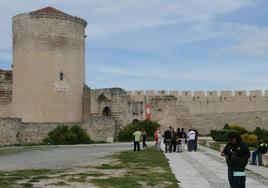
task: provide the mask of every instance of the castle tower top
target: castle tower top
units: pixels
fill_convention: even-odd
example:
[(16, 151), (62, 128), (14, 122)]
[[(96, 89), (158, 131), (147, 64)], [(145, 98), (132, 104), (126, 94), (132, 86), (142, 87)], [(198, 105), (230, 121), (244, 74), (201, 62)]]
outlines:
[(33, 13), (49, 13), (56, 14), (69, 15), (55, 8), (48, 6), (49, 7), (42, 8), (32, 12)]
[(27, 13), (20, 14), (13, 17), (13, 21), (14, 20), (18, 17), (23, 15), (27, 15), (30, 14), (32, 18), (42, 18), (55, 19), (64, 20), (68, 20), (72, 22), (78, 23), (84, 26), (85, 28), (87, 25), (87, 21), (79, 17), (74, 16), (66, 13), (55, 8), (49, 6), (44, 8), (43, 8)]

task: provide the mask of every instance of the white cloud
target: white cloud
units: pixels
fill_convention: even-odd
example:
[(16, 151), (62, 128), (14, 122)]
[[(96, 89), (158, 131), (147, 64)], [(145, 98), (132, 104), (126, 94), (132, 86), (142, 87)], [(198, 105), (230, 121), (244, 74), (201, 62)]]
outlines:
[[(134, 49), (144, 51), (149, 48), (157, 48), (159, 53), (161, 53), (161, 49), (171, 44), (182, 43), (188, 43), (205, 40), (210, 38), (225, 37), (236, 42), (230, 49), (236, 52), (259, 54), (264, 54), (268, 48), (268, 28), (263, 27), (234, 24), (218, 23), (216, 19), (220, 16), (234, 12), (241, 9), (254, 6), (258, 1), (252, 0), (204, 0), (200, 1), (194, 0), (106, 0), (78, 0), (74, 1), (64, 0), (26, 0), (1, 0), (0, 15), (0, 59), (11, 60), (11, 56), (10, 51), (12, 42), (11, 17), (19, 13), (31, 11), (37, 9), (47, 6), (53, 6), (68, 13), (85, 18), (88, 22), (87, 33), (89, 42), (112, 47), (112, 48), (119, 47), (123, 49)], [(89, 72), (98, 72), (106, 74), (134, 77), (139, 80), (139, 83), (146, 78), (170, 80), (176, 82), (183, 80), (215, 82), (244, 83), (247, 79), (247, 75), (238, 70), (228, 70), (228, 76), (224, 75), (222, 70), (218, 69), (212, 70), (183, 69), (170, 66), (166, 67), (162, 66), (145, 67), (142, 71), (136, 67), (130, 65), (122, 67), (117, 67), (114, 65), (110, 67), (95, 62), (90, 65)], [(255, 80), (242, 86), (246, 87), (261, 86), (267, 83), (262, 81), (258, 76)], [(151, 30), (159, 31), (159, 33), (151, 38), (147, 35), (143, 35), (143, 30)], [(169, 26), (179, 25), (177, 33), (165, 33)], [(107, 80), (114, 84), (112, 78), (101, 80), (96, 80), (97, 83), (106, 83)], [(122, 81), (124, 85), (132, 80), (127, 79)], [(133, 33), (138, 33), (138, 38), (133, 37)], [(121, 85), (118, 81), (117, 85)]]
[[(101, 73), (110, 74), (120, 76), (125, 76), (139, 78), (143, 77), (144, 79), (148, 78), (157, 79), (162, 79), (176, 81), (188, 80), (189, 81), (231, 81), (244, 80), (241, 75), (236, 74), (236, 69), (231, 72), (228, 69), (228, 76), (225, 74), (223, 74), (223, 69), (217, 69), (216, 67), (212, 68), (214, 70), (208, 69), (199, 70), (201, 69), (195, 69), (190, 67), (183, 69), (174, 65), (167, 68), (165, 65), (158, 65), (150, 66), (151, 64), (150, 62), (148, 65), (144, 64), (140, 64), (139, 66), (130, 66), (132, 67), (127, 66), (123, 67), (102, 65), (100, 64), (95, 64), (90, 67), (89, 66), (89, 70)], [(142, 69), (139, 67), (143, 67)]]
[(265, 55), (267, 54), (268, 46), (268, 27), (261, 27), (249, 25), (247, 25), (231, 24), (231, 26), (237, 33), (238, 39), (237, 37), (238, 42), (229, 49), (236, 51), (237, 51), (242, 53), (260, 55)]
[[(116, 1), (97, 1), (100, 3), (95, 3), (94, 8), (89, 10), (85, 16), (89, 20), (88, 33), (92, 38), (100, 38), (107, 35), (109, 36), (114, 33), (137, 30), (147, 28), (158, 27), (173, 24), (178, 24), (193, 23), (195, 26), (199, 23), (208, 23), (216, 17), (245, 7), (254, 5), (254, 0), (219, 0), (215, 1), (207, 0), (198, 1), (194, 0), (185, 0), (177, 1), (173, 0), (169, 1), (161, 0), (131, 0), (127, 1), (123, 0), (118, 0)], [(92, 1), (88, 1), (89, 8)]]
[[(87, 33), (90, 40), (107, 40), (109, 41), (113, 34), (131, 31), (138, 31), (141, 29), (156, 27), (162, 27), (171, 24), (179, 24), (192, 23), (193, 29), (199, 28), (199, 29), (204, 27), (197, 24), (204, 24), (209, 22), (218, 16), (235, 11), (242, 8), (254, 5), (254, 0), (219, 0), (215, 1), (207, 0), (198, 1), (194, 0), (173, 0), (169, 1), (163, 0), (98, 0), (78, 0), (74, 1), (60, 0), (50, 0), (46, 1), (42, 0), (38, 1), (34, 0), (18, 0), (14, 1), (6, 0), (1, 0), (0, 15), (0, 33), (5, 33), (0, 35), (0, 48), (4, 46), (11, 46), (11, 17), (22, 12), (26, 12), (41, 8), (50, 5), (72, 14), (85, 18), (88, 22)], [(183, 41), (194, 40), (191, 35), (186, 37)], [(200, 34), (195, 37), (198, 41), (198, 36), (202, 37), (204, 35)], [(209, 37), (208, 33), (205, 37)], [(204, 30), (202, 34), (206, 33)]]

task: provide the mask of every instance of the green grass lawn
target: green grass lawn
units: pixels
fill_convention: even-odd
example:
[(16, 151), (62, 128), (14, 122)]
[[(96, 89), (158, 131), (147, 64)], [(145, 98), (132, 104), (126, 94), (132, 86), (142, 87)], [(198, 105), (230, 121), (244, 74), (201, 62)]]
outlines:
[(116, 164), (104, 164), (96, 168), (115, 170), (125, 169), (127, 171), (120, 176), (107, 178), (101, 179), (103, 178), (97, 178), (92, 180), (93, 183), (99, 186), (104, 188), (108, 187), (123, 188), (141, 188), (146, 186), (151, 187), (157, 186), (159, 187), (174, 188), (178, 188), (178, 183), (173, 173), (172, 173), (168, 163), (163, 153), (155, 151), (154, 149), (148, 149), (140, 152), (126, 151), (120, 153), (112, 156), (113, 158), (118, 159), (120, 163)]
[[(45, 169), (33, 169), (29, 170), (25, 170), (9, 171), (0, 171), (0, 188), (4, 188), (21, 187), (32, 187), (33, 183), (32, 185), (33, 182), (38, 182), (43, 179), (49, 179), (48, 175), (54, 174), (60, 172), (58, 171), (52, 171)], [(22, 181), (24, 180), (28, 181), (24, 183), (18, 183), (18, 181)]]

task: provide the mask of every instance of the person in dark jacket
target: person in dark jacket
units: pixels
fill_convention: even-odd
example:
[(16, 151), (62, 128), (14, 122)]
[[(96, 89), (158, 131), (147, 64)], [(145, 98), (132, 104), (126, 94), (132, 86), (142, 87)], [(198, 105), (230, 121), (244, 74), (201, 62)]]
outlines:
[(252, 153), (252, 162), (249, 164), (253, 165), (257, 165), (256, 160), (258, 157), (258, 164), (259, 166), (263, 166), (262, 159), (262, 155), (266, 153), (267, 153), (268, 146), (265, 142), (261, 141), (258, 145), (257, 149)]
[(195, 135), (194, 148), (193, 148), (195, 152), (197, 151), (198, 141), (198, 131), (196, 128), (194, 131), (196, 134)]
[(171, 130), (171, 150), (174, 152), (176, 152), (177, 146), (176, 139), (177, 141), (177, 133), (174, 129), (173, 127)]
[(184, 151), (185, 147), (185, 145), (187, 142), (187, 135), (185, 131), (184, 132), (184, 127), (183, 129), (182, 127), (180, 136), (181, 146), (181, 151)]
[(170, 154), (172, 152), (171, 141), (172, 138), (171, 133), (171, 127), (169, 127), (169, 129), (164, 132), (164, 138), (165, 148), (165, 152), (166, 154), (168, 150)]
[(242, 143), (240, 135), (235, 132), (230, 132), (228, 138), (228, 142), (223, 151), (222, 152), (222, 156), (224, 156), (226, 160), (228, 167), (228, 178), (231, 188), (245, 188), (246, 176), (245, 172), (245, 168), (248, 162), (249, 157), (250, 159), (250, 154), (248, 146), (243, 142)]
[(148, 147), (146, 143), (147, 138), (147, 134), (145, 128), (143, 128), (141, 132), (142, 139), (143, 143), (143, 149)]
[(181, 129), (179, 128), (177, 128), (177, 136), (175, 137), (177, 137), (176, 141), (177, 145), (177, 150), (176, 148), (177, 152), (181, 152), (182, 151), (181, 147), (182, 149), (181, 144)]

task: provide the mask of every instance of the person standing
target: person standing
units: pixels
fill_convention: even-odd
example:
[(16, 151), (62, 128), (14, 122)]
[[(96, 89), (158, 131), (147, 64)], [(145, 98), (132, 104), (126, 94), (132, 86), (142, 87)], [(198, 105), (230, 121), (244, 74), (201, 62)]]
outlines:
[(164, 138), (165, 148), (165, 152), (166, 154), (168, 150), (170, 154), (172, 152), (171, 143), (171, 127), (168, 128), (170, 129), (167, 129), (164, 133)]
[(194, 150), (195, 139), (196, 135), (195, 130), (194, 132), (191, 128), (188, 133), (189, 142), (188, 143), (188, 150), (190, 153), (193, 149)]
[(177, 145), (177, 150), (176, 148), (177, 152), (181, 152), (181, 130), (179, 127), (177, 130), (177, 134), (176, 139), (177, 137), (176, 141)]
[(248, 147), (244, 142), (243, 143), (239, 134), (235, 132), (230, 132), (228, 136), (228, 142), (221, 154), (225, 157), (227, 163), (228, 169), (228, 178), (231, 188), (245, 188), (246, 176), (245, 172), (245, 168), (248, 163), (248, 159), (250, 158), (250, 152)]
[(176, 144), (177, 138), (177, 134), (174, 128), (172, 128), (171, 131), (171, 150), (174, 152), (176, 152), (177, 146), (177, 142)]
[(147, 136), (145, 128), (143, 128), (141, 133), (143, 144), (143, 149), (148, 147), (146, 143), (147, 137)]
[(155, 147), (157, 150), (158, 137), (159, 128), (158, 127), (154, 133)]
[(198, 143), (197, 145), (198, 139), (198, 130), (196, 129), (194, 130), (195, 134), (195, 138), (193, 151), (194, 149), (195, 153), (197, 151), (197, 147)]
[(159, 129), (157, 131), (157, 137), (158, 139), (156, 143), (156, 149), (157, 151), (161, 151), (161, 147), (162, 139), (163, 139)]
[(265, 142), (261, 141), (258, 145), (257, 149), (252, 153), (252, 160), (250, 164), (253, 165), (257, 165), (256, 160), (258, 157), (258, 164), (259, 166), (263, 166), (262, 159), (262, 155), (266, 153), (267, 153), (268, 146)]
[(134, 151), (140, 151), (140, 147), (141, 133), (137, 128), (133, 134), (134, 138)]
[(182, 128), (181, 131), (180, 135), (181, 147), (181, 151), (184, 151), (185, 147), (185, 143), (187, 142), (187, 135), (184, 130), (184, 128)]

